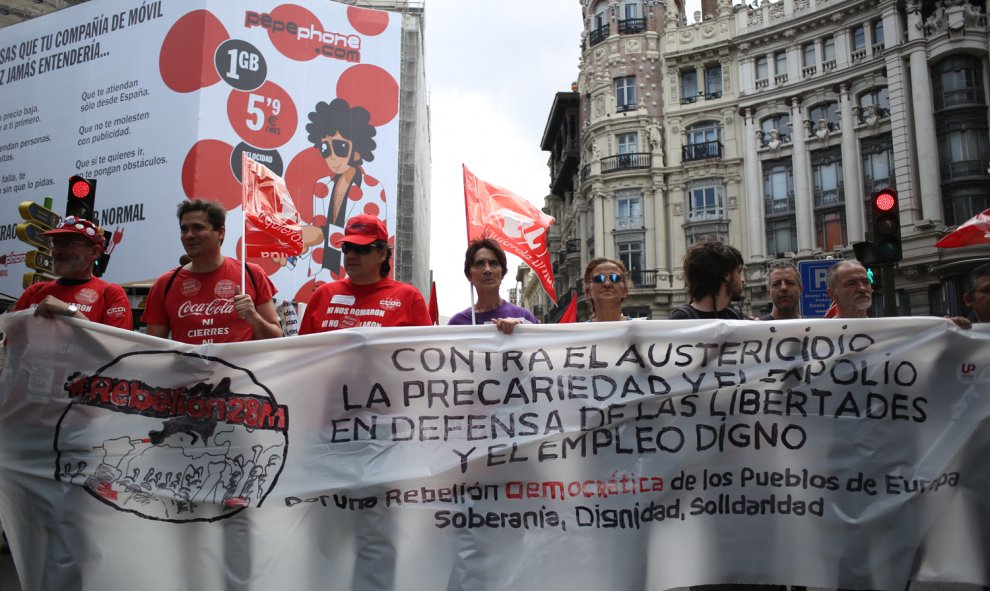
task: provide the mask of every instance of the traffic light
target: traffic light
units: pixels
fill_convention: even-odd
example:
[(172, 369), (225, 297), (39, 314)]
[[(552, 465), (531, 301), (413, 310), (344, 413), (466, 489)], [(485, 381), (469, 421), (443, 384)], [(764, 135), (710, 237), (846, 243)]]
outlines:
[(80, 217), (91, 221), (95, 221), (95, 211), (96, 179), (87, 179), (76, 175), (72, 175), (69, 180), (65, 217), (73, 216)]
[(894, 189), (886, 188), (874, 194), (872, 201), (873, 223), (873, 241), (877, 263), (891, 263), (900, 261), (903, 257), (901, 238), (898, 195)]

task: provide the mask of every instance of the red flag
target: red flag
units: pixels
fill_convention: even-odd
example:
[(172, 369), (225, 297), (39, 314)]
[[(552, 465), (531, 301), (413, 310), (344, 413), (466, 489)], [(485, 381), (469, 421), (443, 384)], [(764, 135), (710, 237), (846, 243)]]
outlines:
[(554, 218), (544, 213), (531, 203), (508, 190), (479, 179), (463, 165), (466, 215), (469, 241), (486, 237), (491, 238), (498, 242), (504, 250), (518, 256), (537, 274), (546, 292), (556, 301), (553, 285), (553, 275), (547, 243), (547, 228), (554, 222)]
[(439, 314), (436, 287), (435, 281), (431, 281), (431, 291), (429, 305), (429, 312), (433, 325), (439, 325)]
[(282, 178), (263, 165), (242, 154), (242, 205), (245, 223), (244, 243), (247, 256), (262, 257), (271, 257), (296, 256), (303, 252), (302, 228), (299, 224), (299, 216)]
[(577, 303), (578, 297), (575, 289), (571, 294), (572, 296), (570, 302), (567, 308), (558, 323), (577, 323)]
[(836, 303), (833, 301), (823, 317), (826, 319), (833, 318), (837, 317), (838, 313), (838, 309)]
[(983, 244), (990, 244), (990, 208), (967, 221), (935, 243), (935, 246), (939, 248), (952, 248)]

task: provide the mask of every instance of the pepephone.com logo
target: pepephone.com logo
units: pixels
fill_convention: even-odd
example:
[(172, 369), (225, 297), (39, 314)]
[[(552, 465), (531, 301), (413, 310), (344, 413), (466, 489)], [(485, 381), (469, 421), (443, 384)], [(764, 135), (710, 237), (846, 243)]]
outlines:
[(355, 63), (361, 61), (361, 39), (358, 35), (339, 33), (325, 30), (322, 24), (317, 22), (299, 23), (291, 16), (284, 16), (276, 17), (269, 13), (262, 13), (246, 10), (244, 24), (247, 29), (259, 27), (267, 30), (270, 36), (281, 35), (291, 35), (297, 43), (312, 45), (315, 52), (321, 56)]

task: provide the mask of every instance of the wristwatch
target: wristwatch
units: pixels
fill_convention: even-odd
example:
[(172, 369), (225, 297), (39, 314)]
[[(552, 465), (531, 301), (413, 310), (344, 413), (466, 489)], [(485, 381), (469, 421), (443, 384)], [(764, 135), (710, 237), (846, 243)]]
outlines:
[(67, 307), (65, 316), (74, 316), (79, 310), (79, 306), (75, 303), (70, 303)]

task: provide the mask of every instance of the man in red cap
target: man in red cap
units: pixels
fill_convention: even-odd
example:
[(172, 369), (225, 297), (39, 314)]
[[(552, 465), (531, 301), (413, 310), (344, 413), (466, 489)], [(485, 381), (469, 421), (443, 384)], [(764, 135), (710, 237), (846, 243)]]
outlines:
[(306, 308), (298, 334), (309, 334), (362, 326), (382, 327), (399, 326), (428, 326), (432, 324), (424, 299), (416, 288), (388, 277), (392, 252), (388, 244), (388, 232), (383, 222), (375, 216), (363, 214), (349, 218), (341, 243), (347, 277), (341, 280), (321, 285), (314, 292)]
[(41, 234), (51, 238), (54, 273), (60, 277), (56, 280), (32, 284), (26, 289), (14, 307), (15, 312), (33, 307), (35, 315), (50, 318), (57, 316), (69, 316), (130, 330), (134, 327), (129, 300), (121, 287), (107, 282), (93, 275), (94, 264), (103, 252), (105, 241), (103, 234), (91, 221), (73, 216), (69, 216), (62, 220), (59, 226)]

